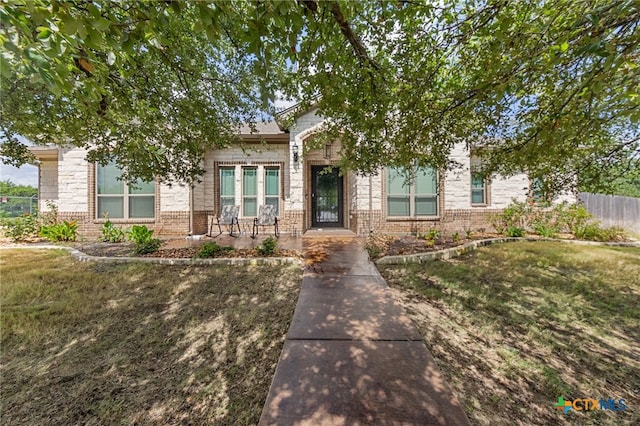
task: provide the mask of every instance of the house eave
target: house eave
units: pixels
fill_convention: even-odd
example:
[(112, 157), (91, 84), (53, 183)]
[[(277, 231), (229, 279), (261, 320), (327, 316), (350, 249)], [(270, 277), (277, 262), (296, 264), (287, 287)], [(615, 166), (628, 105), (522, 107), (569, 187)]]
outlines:
[(28, 148), (29, 150), (34, 156), (38, 161), (57, 161), (59, 156), (59, 148), (55, 147), (49, 147), (33, 146)]
[(265, 142), (271, 144), (284, 144), (289, 143), (289, 133), (283, 133), (281, 134), (240, 134), (241, 138), (244, 142), (253, 143), (258, 143)]
[(300, 102), (293, 105), (276, 113), (274, 119), (277, 124), (281, 130), (285, 131), (289, 130), (285, 123), (290, 120), (294, 120), (318, 107), (321, 97), (317, 96), (310, 102)]

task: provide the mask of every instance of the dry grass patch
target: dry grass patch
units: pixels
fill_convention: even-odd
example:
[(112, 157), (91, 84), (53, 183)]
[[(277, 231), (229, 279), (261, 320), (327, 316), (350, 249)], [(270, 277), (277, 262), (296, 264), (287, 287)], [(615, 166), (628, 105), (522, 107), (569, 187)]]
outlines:
[(254, 424), (258, 421), (296, 303), (301, 275), (300, 267), (265, 266), (247, 268), (229, 267), (163, 266), (137, 263), (124, 265), (78, 263), (61, 251), (16, 251), (0, 253), (1, 363), (2, 424), (30, 424)]
[[(473, 423), (485, 425), (618, 424), (640, 424), (640, 249), (582, 246), (548, 242), (523, 242), (492, 246), (455, 260), (396, 266), (381, 265), (379, 269), (417, 325)], [(560, 396), (570, 400), (577, 398), (625, 398), (627, 411), (570, 412), (567, 416), (552, 407)]]

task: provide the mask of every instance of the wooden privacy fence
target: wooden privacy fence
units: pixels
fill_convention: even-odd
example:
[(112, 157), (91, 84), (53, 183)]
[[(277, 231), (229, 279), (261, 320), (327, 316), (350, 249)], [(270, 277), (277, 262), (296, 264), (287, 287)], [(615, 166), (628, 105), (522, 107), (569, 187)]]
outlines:
[(622, 227), (629, 231), (640, 234), (640, 198), (598, 194), (586, 193), (579, 193), (578, 198), (585, 206), (590, 213), (605, 226), (617, 226)]

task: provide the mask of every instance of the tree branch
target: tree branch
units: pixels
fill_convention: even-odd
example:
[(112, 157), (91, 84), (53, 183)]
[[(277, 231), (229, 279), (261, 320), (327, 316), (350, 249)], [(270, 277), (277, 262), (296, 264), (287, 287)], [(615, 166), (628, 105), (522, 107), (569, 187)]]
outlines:
[[(380, 68), (368, 54), (366, 48), (360, 39), (355, 33), (348, 22), (345, 18), (337, 2), (331, 2), (330, 11), (338, 25), (341, 32), (353, 49), (356, 56), (361, 64), (369, 66), (379, 72)], [(318, 11), (318, 4), (317, 0), (301, 0), (298, 2), (315, 15)]]

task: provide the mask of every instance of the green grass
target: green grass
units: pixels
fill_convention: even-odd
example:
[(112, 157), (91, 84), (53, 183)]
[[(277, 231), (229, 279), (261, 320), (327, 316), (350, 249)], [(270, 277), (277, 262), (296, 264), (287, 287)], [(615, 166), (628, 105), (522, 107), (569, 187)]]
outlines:
[(63, 251), (22, 251), (0, 252), (0, 356), (2, 424), (256, 424), (259, 418), (295, 306), (301, 275), (298, 267), (223, 267), (167, 266), (143, 264), (112, 265), (75, 262)]
[[(447, 376), (473, 423), (490, 425), (525, 424), (640, 424), (640, 249), (585, 246), (548, 242), (523, 242), (491, 246), (456, 260), (397, 266), (380, 266), (381, 272), (396, 292), (423, 334), (426, 342)], [(552, 406), (560, 395), (567, 399), (582, 398), (624, 398), (629, 408), (624, 412), (572, 412), (566, 416), (554, 410)]]

